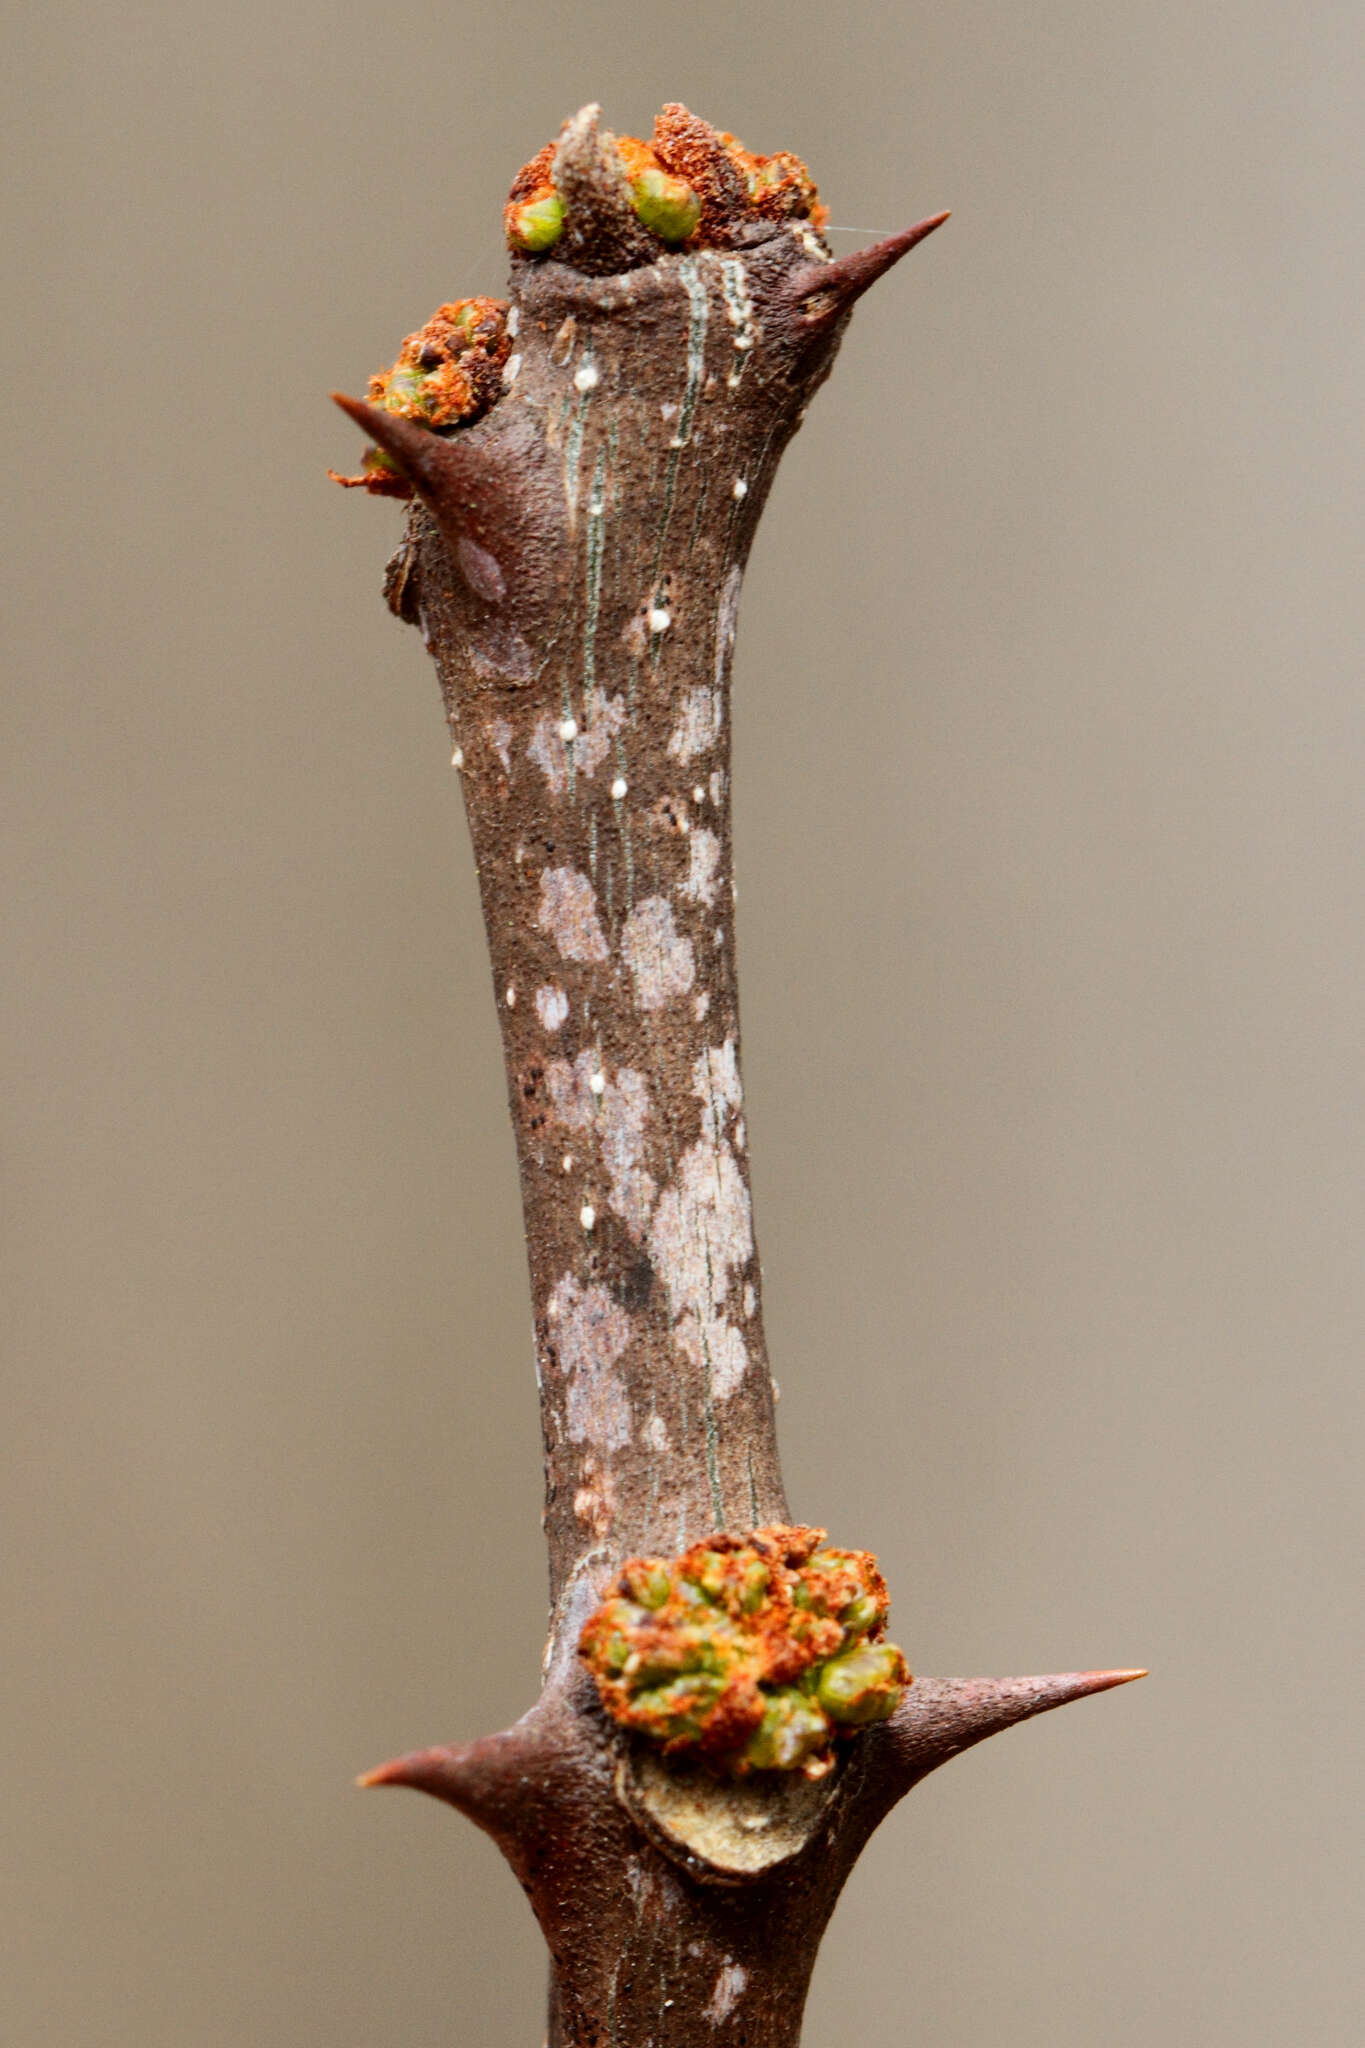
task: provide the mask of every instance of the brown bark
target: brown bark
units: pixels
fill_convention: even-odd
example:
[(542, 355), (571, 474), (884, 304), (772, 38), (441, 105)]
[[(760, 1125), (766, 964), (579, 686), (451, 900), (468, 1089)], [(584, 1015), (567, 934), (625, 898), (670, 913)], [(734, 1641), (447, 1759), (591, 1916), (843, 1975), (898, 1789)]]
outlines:
[[(476, 1744), (399, 1759), (368, 1782), (418, 1785), (461, 1809), (498, 1840), (532, 1901), (552, 1954), (551, 2041), (794, 2043), (818, 1940), (856, 1853), (892, 1804), (934, 1765), (1000, 1726), (1136, 1674), (1107, 1672), (1033, 1681), (916, 1681), (893, 1721), (860, 1734), (819, 1784), (770, 1772), (731, 1782), (636, 1751), (604, 1717), (575, 1653), (581, 1625), (625, 1556), (675, 1552), (710, 1531), (786, 1520), (753, 1230), (740, 1074), (730, 819), (729, 681), (740, 580), (777, 460), (831, 363), (854, 298), (938, 221), (835, 263), (807, 223), (723, 218), (710, 244), (673, 254), (645, 244), (587, 109), (560, 142), (558, 187), (572, 192), (571, 231), (553, 257), (515, 260), (510, 289), (514, 337), (502, 395), (486, 417), (446, 438), (355, 401), (342, 401), (420, 494), (387, 588), (393, 609), (420, 628), (440, 675), (482, 891), (522, 1184), (543, 1426), (552, 1612), (542, 1699), (514, 1729)], [(724, 164), (717, 139), (698, 122), (684, 130), (692, 162)]]

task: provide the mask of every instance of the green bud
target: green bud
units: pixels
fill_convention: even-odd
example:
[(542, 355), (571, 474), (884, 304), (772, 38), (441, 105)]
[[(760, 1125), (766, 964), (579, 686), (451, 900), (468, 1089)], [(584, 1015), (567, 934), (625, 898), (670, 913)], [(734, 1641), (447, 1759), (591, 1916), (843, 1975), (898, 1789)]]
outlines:
[(805, 1610), (813, 1609), (816, 1604), (816, 1595), (808, 1584), (803, 1580), (797, 1583), (792, 1592), (792, 1602), (795, 1607)]
[(726, 1560), (721, 1554), (714, 1551), (708, 1551), (702, 1554), (699, 1570), (696, 1575), (696, 1582), (706, 1598), (714, 1602), (721, 1594), (726, 1584)]
[(817, 1704), (794, 1689), (783, 1689), (767, 1699), (763, 1721), (748, 1742), (744, 1754), (745, 1760), (755, 1768), (789, 1770), (798, 1766), (807, 1757), (825, 1746), (831, 1732), (828, 1719)]
[(871, 1594), (864, 1593), (855, 1597), (840, 1613), (839, 1620), (851, 1636), (863, 1635), (882, 1618), (880, 1602)]
[(902, 1654), (892, 1645), (862, 1645), (827, 1662), (820, 1671), (818, 1697), (822, 1706), (836, 1721), (851, 1725), (862, 1725), (890, 1717), (901, 1700)]
[(664, 1685), (638, 1693), (633, 1702), (635, 1726), (641, 1726), (647, 1716), (648, 1731), (659, 1739), (669, 1740), (700, 1735), (706, 1716), (720, 1695), (724, 1681), (717, 1676), (700, 1673), (687, 1673)]
[(659, 1561), (650, 1561), (646, 1568), (631, 1572), (627, 1582), (627, 1590), (640, 1607), (652, 1611), (663, 1607), (668, 1600), (671, 1584), (667, 1568)]
[(384, 409), (397, 412), (406, 406), (424, 407), (426, 402), (426, 379), (421, 370), (405, 367), (396, 367), (389, 375), (384, 394)]
[(770, 1573), (763, 1563), (757, 1562), (746, 1568), (743, 1579), (740, 1600), (741, 1611), (747, 1614), (756, 1613), (762, 1605), (770, 1584)]
[(529, 254), (540, 254), (552, 247), (562, 232), (566, 212), (563, 200), (556, 192), (541, 199), (526, 202), (516, 209), (508, 228), (509, 238), (514, 246)]
[(684, 180), (661, 170), (649, 168), (631, 183), (631, 191), (635, 210), (643, 225), (665, 242), (680, 243), (686, 240), (696, 228), (701, 214), (701, 201), (691, 186)]

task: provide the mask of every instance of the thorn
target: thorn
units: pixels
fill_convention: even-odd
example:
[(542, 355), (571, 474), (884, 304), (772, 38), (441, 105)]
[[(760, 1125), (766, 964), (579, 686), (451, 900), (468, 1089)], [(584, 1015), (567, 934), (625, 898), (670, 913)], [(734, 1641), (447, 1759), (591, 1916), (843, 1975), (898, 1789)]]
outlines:
[(830, 263), (805, 266), (791, 277), (786, 289), (795, 299), (812, 301), (805, 309), (805, 324), (809, 329), (827, 325), (846, 309), (882, 275), (951, 216), (945, 210), (857, 252), (853, 252)]
[(428, 428), (419, 427), (401, 416), (338, 392), (331, 393), (332, 400), (397, 465), (403, 477), (434, 504), (443, 486), (449, 490), (453, 468), (458, 466), (448, 442)]
[(451, 1776), (450, 1765), (457, 1752), (448, 1747), (435, 1747), (405, 1754), (358, 1776), (355, 1781), (357, 1787), (363, 1789), (385, 1786), (400, 1786), (431, 1792), (436, 1796), (445, 1796), (446, 1784)]
[(1135, 1681), (1147, 1675), (1146, 1669), (1117, 1669), (1032, 1677), (914, 1680), (889, 1726), (906, 1789), (955, 1755), (1007, 1727), (1073, 1701)]

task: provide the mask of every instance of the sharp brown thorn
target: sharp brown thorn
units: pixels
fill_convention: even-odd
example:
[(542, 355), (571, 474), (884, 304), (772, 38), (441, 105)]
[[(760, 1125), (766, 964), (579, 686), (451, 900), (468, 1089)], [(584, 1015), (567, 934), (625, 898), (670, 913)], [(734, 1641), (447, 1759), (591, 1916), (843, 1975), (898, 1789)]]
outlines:
[(364, 1789), (394, 1785), (440, 1793), (454, 1755), (450, 1748), (439, 1746), (404, 1754), (358, 1776), (355, 1781), (357, 1787)]
[(815, 299), (817, 309), (806, 314), (809, 327), (825, 324), (847, 308), (892, 266), (951, 217), (946, 209), (874, 244), (827, 264), (806, 265), (792, 277), (788, 289), (796, 299)]
[(448, 477), (451, 464), (451, 450), (440, 436), (398, 415), (335, 391), (331, 396), (340, 409), (389, 456), (410, 483), (430, 499), (436, 497)]
[(1148, 1674), (1142, 1669), (1116, 1669), (1015, 1678), (917, 1679), (907, 1691), (888, 1729), (900, 1759), (904, 1788), (914, 1783), (954, 1755), (1009, 1726), (1075, 1700), (1126, 1684)]

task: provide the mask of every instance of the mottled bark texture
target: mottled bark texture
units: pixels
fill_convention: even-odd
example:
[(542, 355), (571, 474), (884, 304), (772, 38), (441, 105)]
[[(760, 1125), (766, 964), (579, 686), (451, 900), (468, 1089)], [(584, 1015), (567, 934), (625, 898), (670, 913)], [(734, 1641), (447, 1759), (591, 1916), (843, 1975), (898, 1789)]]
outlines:
[(786, 1520), (753, 1228), (740, 1072), (730, 814), (730, 673), (743, 568), (778, 458), (831, 364), (853, 300), (938, 220), (836, 263), (804, 212), (766, 219), (737, 191), (734, 151), (682, 109), (667, 109), (660, 130), (705, 203), (699, 232), (672, 250), (640, 226), (615, 148), (587, 109), (540, 168), (568, 202), (564, 233), (548, 254), (514, 259), (502, 394), (483, 418), (446, 436), (374, 406), (341, 401), (419, 498), (387, 585), (392, 608), (420, 628), (440, 675), (482, 891), (522, 1183), (543, 1425), (552, 1616), (540, 1702), (505, 1734), (400, 1759), (368, 1780), (417, 1786), (449, 1801), (495, 1837), (528, 1893), (552, 1952), (550, 2041), (557, 2044), (795, 2043), (815, 1949), (847, 1872), (871, 1830), (918, 1777), (998, 1727), (1137, 1674), (1099, 1673), (1014, 1681), (917, 1680), (893, 1720), (857, 1735), (825, 1780), (768, 1772), (733, 1781), (637, 1752), (604, 1716), (575, 1652), (583, 1622), (624, 1557), (678, 1551), (707, 1532)]

